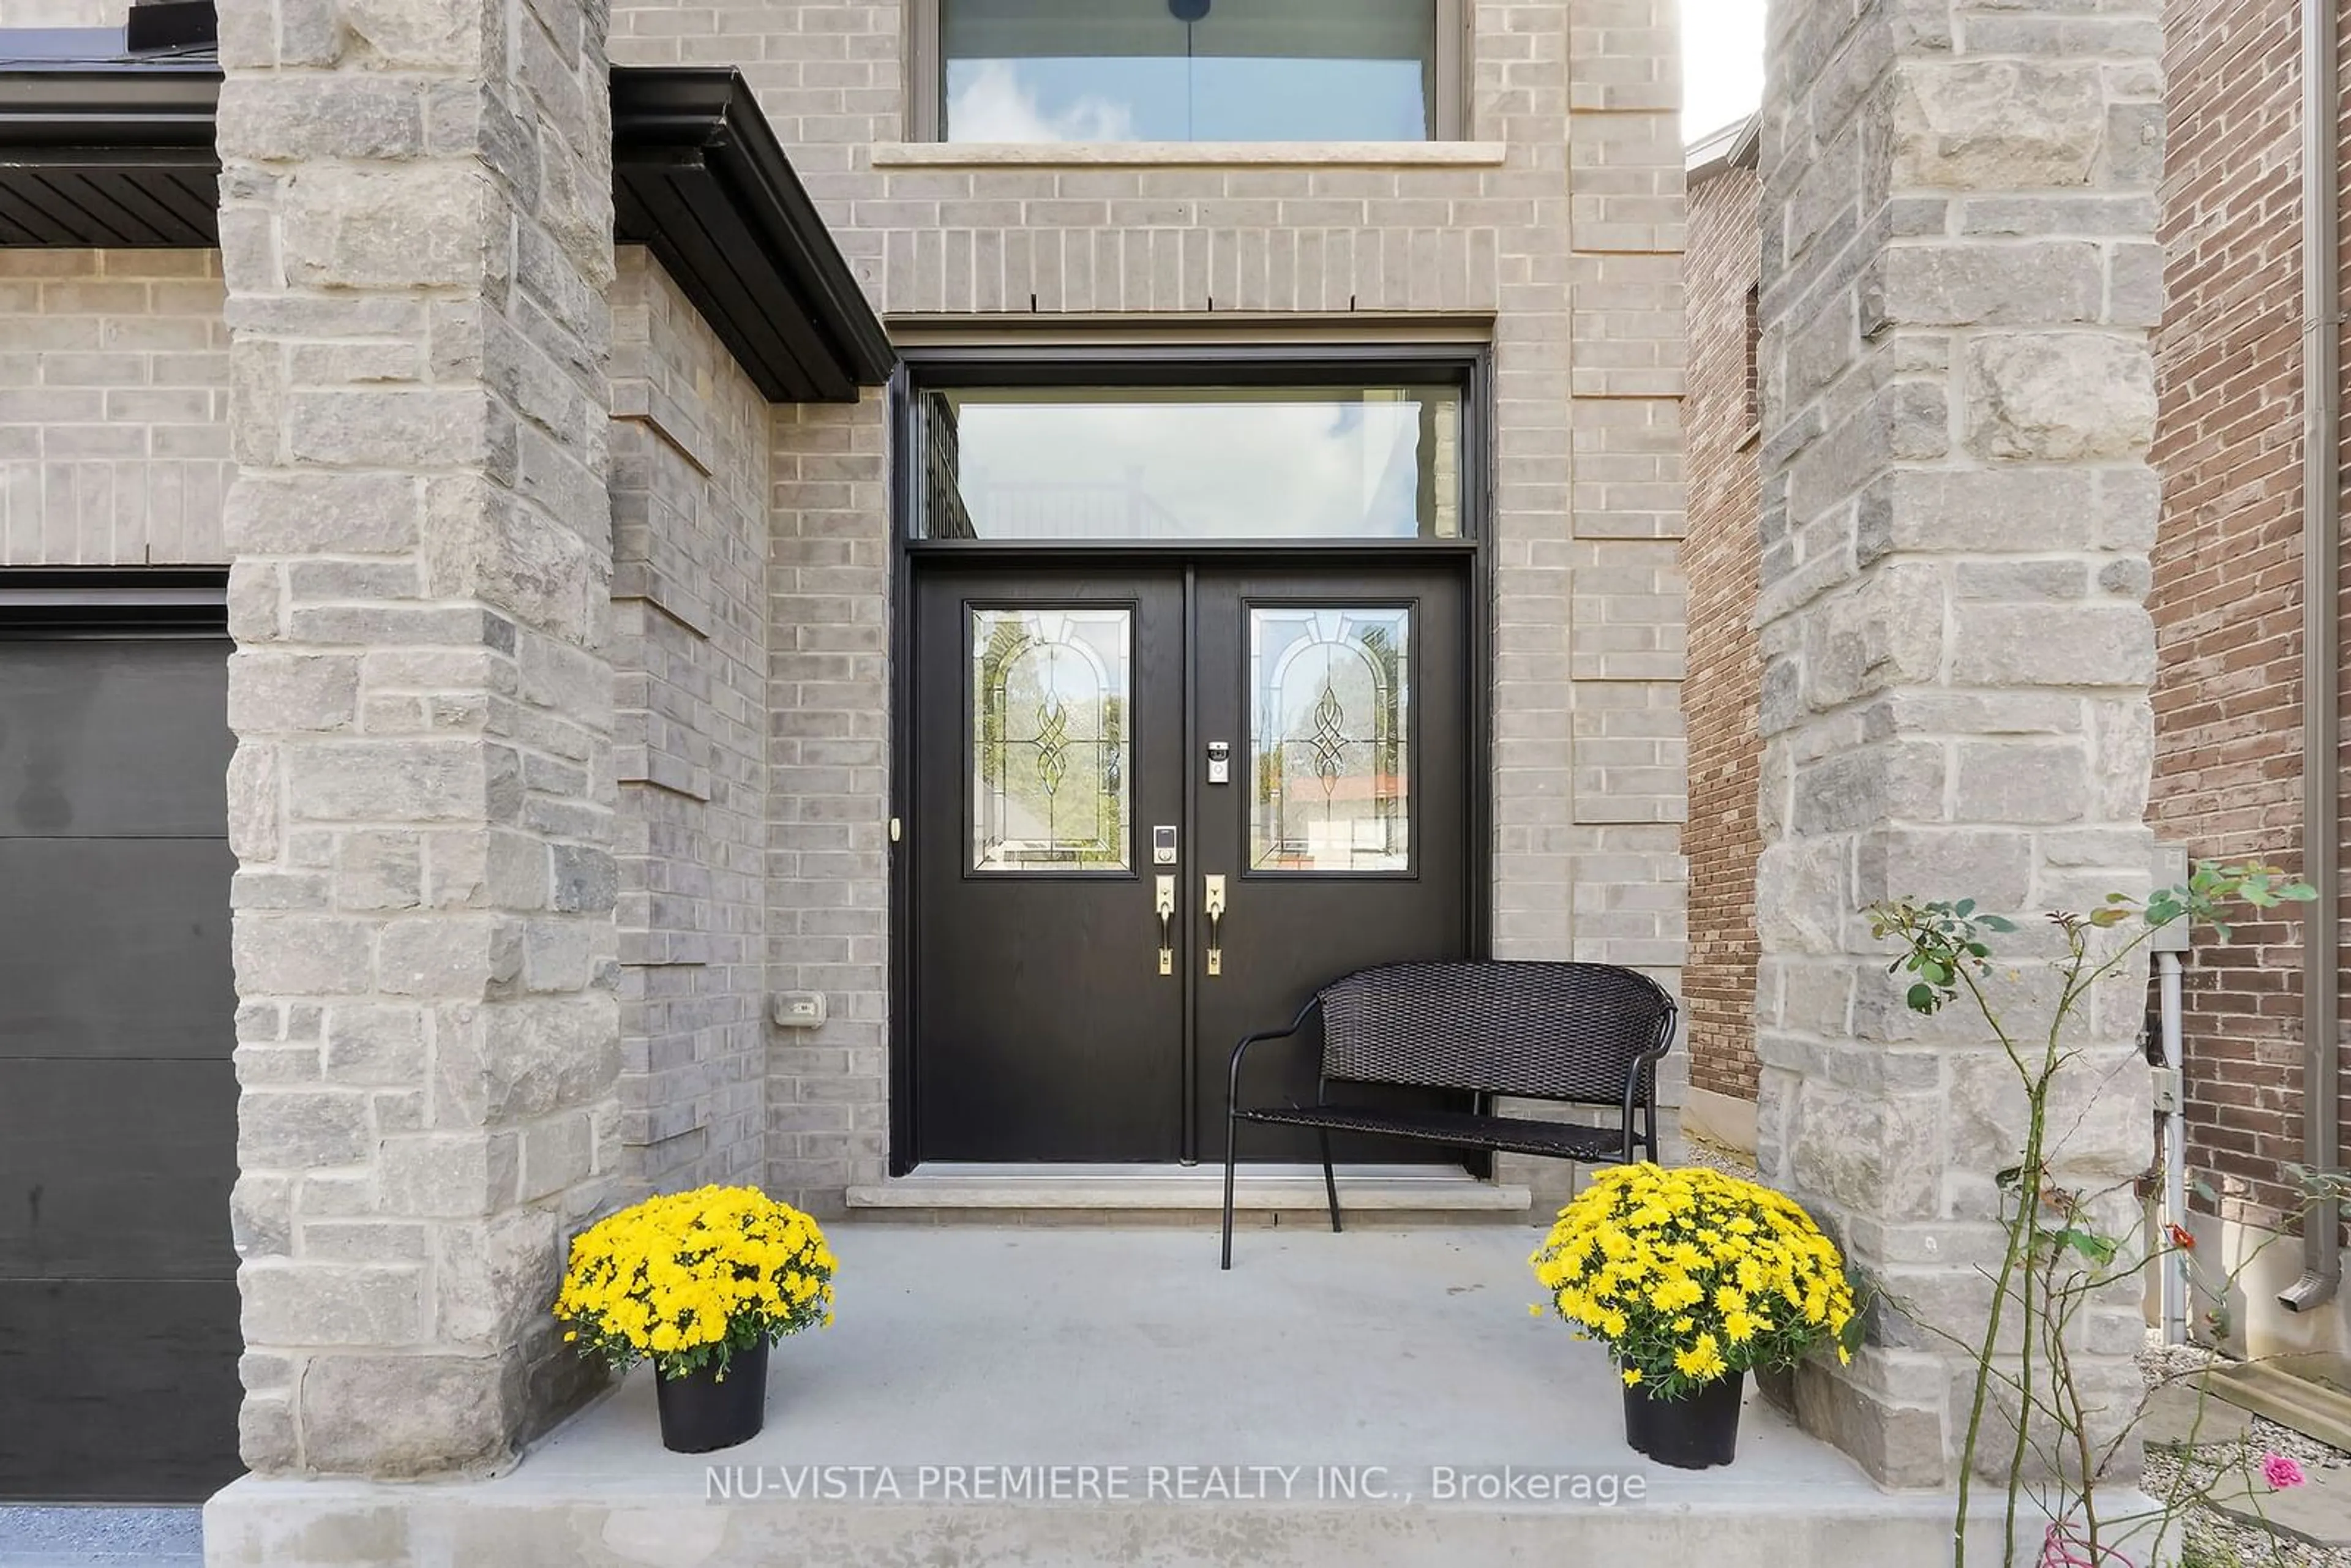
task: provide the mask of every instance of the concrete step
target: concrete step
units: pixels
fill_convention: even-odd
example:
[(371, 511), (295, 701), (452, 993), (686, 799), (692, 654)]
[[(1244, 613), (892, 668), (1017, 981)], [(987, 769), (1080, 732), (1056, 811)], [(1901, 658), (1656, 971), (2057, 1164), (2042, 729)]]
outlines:
[[(2341, 1364), (2329, 1358), (2308, 1361), (2285, 1358), (2217, 1365), (2202, 1380), (2205, 1394), (2200, 1420), (2196, 1420), (2197, 1385), (2187, 1381), (2158, 1390), (2142, 1424), (2152, 1448), (2161, 1437), (2180, 1448), (2192, 1420), (2197, 1448), (2250, 1440), (2254, 1415), (2265, 1417), (2338, 1448), (2351, 1447), (2351, 1399), (2343, 1390)], [(2351, 1548), (2351, 1470), (2304, 1465), (2305, 1485), (2279, 1490), (2271, 1489), (2257, 1472), (2258, 1453), (2242, 1469), (2222, 1476), (2207, 1496), (2210, 1508), (2235, 1523), (2331, 1551)]]
[[(1614, 1568), (1785, 1568), (1791, 1564), (1925, 1565), (1950, 1561), (1951, 1500), (1935, 1493), (1881, 1494), (1865, 1486), (1831, 1497), (1740, 1477), (1736, 1468), (1638, 1502), (1429, 1501), (1426, 1497), (1281, 1500), (976, 1502), (875, 1499), (812, 1502), (783, 1499), (775, 1476), (758, 1501), (706, 1502), (697, 1496), (660, 1500), (609, 1487), (601, 1496), (443, 1486), (375, 1487), (346, 1482), (238, 1481), (207, 1507), (207, 1562), (214, 1568), (425, 1568), (496, 1563), (498, 1568), (1099, 1568), (1111, 1563), (1200, 1568), (1276, 1563), (1301, 1568), (1546, 1568), (1602, 1562)], [(1997, 1497), (1978, 1512), (1970, 1560), (2000, 1561)], [(2117, 1516), (2152, 1506), (2134, 1494), (2106, 1500)]]
[(2351, 1472), (2305, 1467), (2307, 1480), (2303, 1486), (2279, 1490), (2269, 1489), (2255, 1469), (2251, 1474), (2225, 1477), (2210, 1494), (2210, 1506), (2234, 1522), (2335, 1552), (2351, 1548)]
[[(1009, 1217), (1089, 1216), (1096, 1222), (1181, 1223), (1184, 1216), (1217, 1216), (1223, 1206), (1221, 1166), (986, 1166), (932, 1164), (888, 1182), (849, 1188), (848, 1206), (863, 1218), (899, 1215), (942, 1221), (967, 1216), (989, 1226), (1007, 1223)], [(1435, 1222), (1484, 1217), (1526, 1219), (1533, 1210), (1530, 1188), (1480, 1181), (1458, 1169), (1407, 1166), (1342, 1166), (1338, 1180), (1343, 1216), (1397, 1223), (1409, 1219)], [(1236, 1186), (1236, 1212), (1283, 1224), (1327, 1224), (1326, 1197), (1319, 1166), (1248, 1166)]]
[[(465, 1484), (244, 1479), (214, 1497), (207, 1511), (207, 1561), (216, 1568), (1077, 1568), (1332, 1564), (1332, 1568), (1911, 1568), (1949, 1561), (1951, 1500), (1930, 1493), (1888, 1494), (1749, 1387), (1734, 1465), (1695, 1473), (1652, 1465), (1625, 1444), (1621, 1383), (1604, 1351), (1527, 1308), (1538, 1296), (1524, 1228), (1471, 1226), (1336, 1235), (1310, 1227), (1254, 1234), (1221, 1272), (1212, 1237), (1170, 1231), (845, 1225), (829, 1230), (841, 1261), (837, 1325), (789, 1341), (771, 1357), (766, 1429), (738, 1448), (703, 1457), (662, 1448), (651, 1370), (641, 1367), (500, 1475)], [(1997, 1541), (2001, 1496), (1980, 1490), (1980, 1542)], [(2117, 1499), (2105, 1517), (2144, 1511)]]
[(2209, 1374), (2213, 1395), (2336, 1448), (2351, 1450), (2351, 1394), (2345, 1391), (2342, 1364), (2333, 1358), (2288, 1358), (2228, 1364)]
[(2153, 1391), (2143, 1408), (2137, 1430), (2147, 1448), (2176, 1451), (2239, 1442), (2248, 1437), (2254, 1413), (2223, 1397), (2218, 1388), (2198, 1378), (2181, 1378)]

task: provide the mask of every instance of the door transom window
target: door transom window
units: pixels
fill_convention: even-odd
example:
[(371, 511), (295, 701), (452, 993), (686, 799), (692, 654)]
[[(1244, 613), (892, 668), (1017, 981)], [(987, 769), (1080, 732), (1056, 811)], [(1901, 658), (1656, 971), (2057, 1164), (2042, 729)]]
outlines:
[(1076, 542), (1276, 541), (1289, 539), (1458, 539), (1463, 532), (1463, 397), (1458, 385), (1390, 384), (1364, 386), (1230, 385), (951, 387), (921, 392), (915, 403), (925, 455), (918, 520), (925, 538)]

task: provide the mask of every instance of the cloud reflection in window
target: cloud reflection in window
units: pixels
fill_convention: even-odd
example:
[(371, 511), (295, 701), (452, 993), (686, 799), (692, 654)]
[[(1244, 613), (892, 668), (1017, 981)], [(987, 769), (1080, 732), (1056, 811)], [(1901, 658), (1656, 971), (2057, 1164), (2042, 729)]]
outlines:
[(1043, 538), (1210, 538), (1458, 537), (1459, 409), (1458, 393), (1447, 388), (1379, 388), (1350, 392), (1285, 389), (1114, 389), (953, 392), (931, 397), (935, 444), (949, 453), (960, 506), (932, 505), (932, 517), (953, 517), (975, 537)]

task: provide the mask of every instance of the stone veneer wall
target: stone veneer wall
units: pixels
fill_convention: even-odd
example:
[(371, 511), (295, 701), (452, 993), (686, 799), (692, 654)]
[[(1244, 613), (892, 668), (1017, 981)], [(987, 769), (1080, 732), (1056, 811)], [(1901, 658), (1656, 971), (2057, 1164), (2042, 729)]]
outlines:
[(622, 1133), (629, 1179), (663, 1189), (764, 1181), (765, 837), (768, 820), (767, 402), (707, 325), (643, 248), (622, 249), (613, 295), (612, 423), (618, 898), (622, 1051)]
[[(2147, 456), (2157, 414), (2149, 335), (2162, 306), (2154, 198), (2162, 156), (2161, 37), (2154, 0), (2060, 14), (1962, 4), (1783, 4), (1773, 6), (1764, 125), (1763, 854), (1760, 869), (1760, 1156), (1764, 1173), (1819, 1212), (1870, 1280), (1916, 1312), (1886, 1311), (1847, 1373), (1807, 1367), (1796, 1384), (1801, 1415), (1892, 1484), (1937, 1485), (1950, 1479), (1974, 1367), (1916, 1319), (1970, 1335), (1983, 1320), (2002, 1234), (1996, 1175), (2022, 1148), (2021, 1094), (2003, 1052), (1963, 1008), (1924, 1020), (1908, 1012), (1859, 911), (1884, 896), (1975, 896), (1986, 909), (2029, 916), (2011, 950), (2035, 942), (2030, 913), (2146, 889), (2154, 632), (2144, 605), (2158, 497)], [(2054, 1179), (2108, 1197), (2098, 1223), (2118, 1232), (2136, 1222), (2130, 1183), (2151, 1158), (2148, 1087), (2136, 1040), (2145, 1001), (2143, 963), (2102, 988), (2053, 1117)], [(2135, 1285), (2085, 1307), (2074, 1368), (2101, 1449), (2138, 1402), (2142, 1309)]]
[(0, 249), (0, 566), (126, 566), (226, 563), (220, 509), (233, 468), (228, 451), (227, 333), (218, 255), (208, 251)]
[[(1220, 166), (1191, 149), (1160, 148), (1133, 166), (982, 162), (956, 150), (904, 146), (906, 7), (895, 0), (728, 0), (713, 7), (638, 0), (614, 8), (613, 57), (631, 63), (725, 62), (741, 68), (872, 300), (889, 315), (1147, 316), (1209, 324), (1234, 310), (1287, 315), (1346, 330), (1401, 311), (1452, 313), (1475, 330), (1490, 316), (1495, 350), (1495, 954), (1625, 961), (1674, 980), (1683, 955), (1682, 587), (1678, 571), (1681, 175), (1672, 0), (1478, 0), (1470, 50), (1474, 146), (1384, 156), (1378, 148), (1294, 149), (1295, 158)], [(770, 1036), (770, 1186), (825, 1209), (846, 1186), (883, 1179), (887, 1108), (886, 612), (890, 549), (883, 401), (776, 412), (772, 509), (771, 984), (826, 988), (836, 1020), (812, 1034)], [(1507, 1162), (1510, 1176), (1557, 1193), (1565, 1174), (1543, 1162)], [(1669, 1059), (1669, 1095), (1687, 1058)]]
[(601, 8), (571, 0), (444, 0), (389, 9), (284, 0), (222, 9), (223, 236), (236, 478), (229, 496), (232, 771), (240, 1176), (234, 1205), (245, 1341), (242, 1453), (254, 1470), (405, 1476), (503, 1466), (528, 1434), (585, 1391), (547, 1312), (569, 1231), (611, 1196), (621, 1173), (608, 468), (611, 172)]
[[(1723, 167), (1692, 186), (1687, 259), (1691, 385), (1684, 411), (1689, 468), (1689, 523), (1681, 559), (1689, 585), (1689, 669), (1683, 699), (1690, 735), (1690, 956), (1684, 974), (1692, 1089), (1733, 1102), (1753, 1102), (1760, 1068), (1755, 1052), (1756, 863), (1761, 849), (1759, 791), (1762, 746), (1756, 721), (1762, 663), (1754, 622), (1760, 561), (1754, 292), (1760, 277), (1760, 183), (1751, 167)], [(1705, 1120), (1717, 1134), (1737, 1141), (1745, 1128), (1736, 1107), (1704, 1103), (1685, 1121)]]

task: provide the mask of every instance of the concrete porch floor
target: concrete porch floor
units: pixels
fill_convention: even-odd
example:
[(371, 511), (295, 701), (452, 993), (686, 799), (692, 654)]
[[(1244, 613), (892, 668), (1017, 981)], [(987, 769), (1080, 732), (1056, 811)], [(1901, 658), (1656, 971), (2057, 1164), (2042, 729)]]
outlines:
[[(206, 1560), (212, 1564), (386, 1564), (890, 1565), (1327, 1563), (1358, 1568), (1427, 1563), (1931, 1563), (1948, 1556), (1949, 1504), (1938, 1495), (1882, 1493), (1844, 1456), (1800, 1433), (1750, 1392), (1735, 1467), (1695, 1475), (1647, 1464), (1622, 1444), (1620, 1386), (1600, 1349), (1530, 1313), (1533, 1228), (1489, 1227), (1352, 1234), (1252, 1230), (1238, 1236), (1235, 1270), (1219, 1273), (1212, 1231), (841, 1227), (838, 1326), (787, 1343), (773, 1357), (767, 1431), (745, 1447), (703, 1458), (662, 1449), (645, 1368), (538, 1445), (511, 1472), (482, 1482), (402, 1486), (243, 1479), (206, 1509)], [(1065, 1500), (987, 1499), (979, 1475), (1065, 1465)], [(1527, 1475), (1579, 1477), (1618, 1500), (1546, 1500), (1524, 1495)], [(1480, 1497), (1510, 1470), (1522, 1478), (1516, 1493)]]

